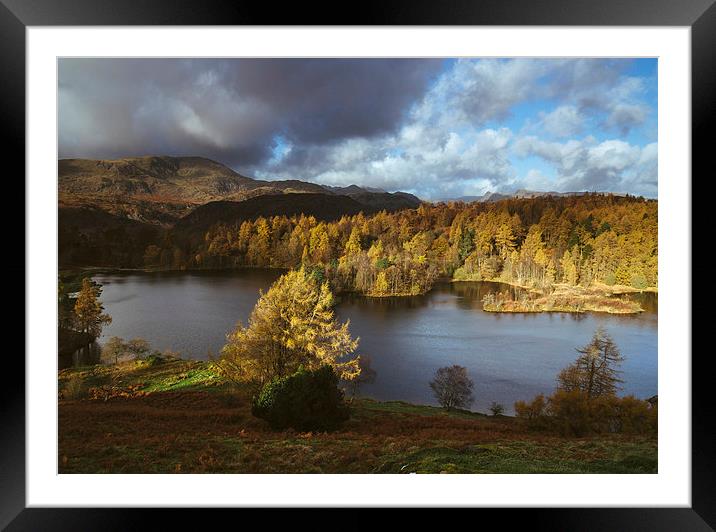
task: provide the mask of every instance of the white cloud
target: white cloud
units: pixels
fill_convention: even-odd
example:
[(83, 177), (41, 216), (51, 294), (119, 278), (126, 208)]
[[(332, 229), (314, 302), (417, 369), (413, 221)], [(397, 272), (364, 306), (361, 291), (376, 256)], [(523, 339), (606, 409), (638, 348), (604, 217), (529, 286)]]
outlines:
[(558, 107), (553, 111), (549, 113), (541, 113), (541, 125), (546, 132), (556, 137), (566, 137), (581, 133), (583, 126), (584, 118), (578, 109), (573, 105), (564, 105)]
[(449, 72), (445, 73), (416, 109), (415, 118), (420, 121), (435, 124), (448, 122), (453, 126), (458, 123), (467, 123), (475, 126), (479, 126), (490, 120), (500, 120), (508, 117), (514, 105), (540, 95), (540, 90), (537, 81), (549, 71), (549, 64), (545, 61), (485, 59), (480, 61), (466, 60), (459, 60)]
[[(652, 138), (650, 115), (654, 111), (645, 101), (646, 79), (626, 74), (627, 60), (575, 59), (462, 59), (454, 62), (413, 60), (332, 60), (63, 60), (60, 64), (60, 152), (65, 156), (107, 157), (149, 153), (209, 156), (243, 173), (265, 179), (300, 179), (335, 185), (355, 184), (414, 192), (425, 198), (466, 195), (514, 188), (616, 190), (629, 187), (629, 192), (656, 194), (656, 143), (641, 147), (624, 140), (637, 127), (643, 138)], [(516, 158), (535, 156), (547, 163), (534, 168)]]
[(565, 191), (623, 191), (655, 197), (657, 190), (657, 144), (653, 143), (642, 147), (630, 144), (622, 140), (614, 139), (598, 142), (591, 136), (580, 141), (572, 140), (563, 143), (543, 141), (533, 136), (519, 138), (515, 143), (515, 153), (522, 157), (536, 155), (553, 165), (557, 171), (556, 190)]

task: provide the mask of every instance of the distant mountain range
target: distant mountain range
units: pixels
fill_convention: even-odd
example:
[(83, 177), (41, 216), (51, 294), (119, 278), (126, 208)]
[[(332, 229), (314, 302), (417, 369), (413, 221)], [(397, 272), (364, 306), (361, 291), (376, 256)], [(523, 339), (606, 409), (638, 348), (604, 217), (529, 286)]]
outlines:
[(346, 187), (331, 187), (298, 180), (265, 181), (246, 177), (217, 162), (202, 157), (181, 157), (150, 156), (113, 160), (65, 159), (58, 160), (59, 208), (78, 208), (97, 209), (116, 216), (165, 227), (169, 227), (201, 206), (213, 202), (241, 202), (260, 196), (275, 196), (283, 194), (316, 194), (334, 198), (340, 196), (351, 198), (367, 213), (383, 210), (392, 211), (418, 207), (422, 200), (404, 192), (389, 193), (379, 189), (361, 187), (354, 185)]
[[(549, 191), (535, 191), (524, 189), (519, 189), (512, 193), (508, 193), (488, 192), (479, 196), (464, 196), (453, 198), (447, 198), (439, 201), (460, 201), (468, 203), (473, 202), (482, 202), (487, 203), (500, 201), (505, 199), (518, 198), (533, 198), (551, 196), (558, 197), (575, 196), (579, 196), (591, 193), (586, 191), (565, 192)], [(626, 196), (626, 193), (622, 193), (604, 192), (604, 194), (611, 194), (615, 196)]]

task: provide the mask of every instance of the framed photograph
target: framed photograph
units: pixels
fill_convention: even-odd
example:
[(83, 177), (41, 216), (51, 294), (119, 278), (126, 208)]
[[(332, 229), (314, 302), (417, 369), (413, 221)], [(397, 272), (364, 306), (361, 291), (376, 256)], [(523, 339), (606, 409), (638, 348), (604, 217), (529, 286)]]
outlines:
[(710, 0), (675, 6), (665, 2), (539, 3), (368, 4), (349, 21), (293, 8), (275, 14), (251, 4), (65, 2), (3, 0), (0, 11), (4, 73), (2, 114), (19, 195), (25, 196), (25, 359), (3, 391), (2, 524), (10, 530), (62, 528), (71, 514), (72, 527), (135, 526), (139, 507), (396, 507), (525, 508), (533, 528), (708, 530), (713, 526), (713, 424), (703, 359), (692, 356), (691, 264), (692, 166), (705, 163), (706, 137), (716, 80), (713, 36), (716, 12)]

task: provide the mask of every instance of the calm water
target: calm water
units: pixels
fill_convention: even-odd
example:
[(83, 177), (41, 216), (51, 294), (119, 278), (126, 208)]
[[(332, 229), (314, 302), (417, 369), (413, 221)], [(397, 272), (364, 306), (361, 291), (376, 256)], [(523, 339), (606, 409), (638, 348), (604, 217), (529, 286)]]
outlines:
[[(336, 315), (342, 321), (350, 318), (352, 335), (360, 337), (359, 353), (369, 354), (378, 376), (373, 384), (364, 386), (361, 394), (383, 400), (403, 400), (416, 403), (435, 404), (428, 383), (438, 367), (455, 364), (466, 366), (475, 384), (474, 410), (485, 411), (492, 401), (503, 403), (510, 414), (514, 401), (531, 398), (538, 393), (552, 393), (557, 372), (576, 358), (575, 347), (587, 344), (597, 326), (604, 326), (617, 343), (626, 359), (623, 365), (624, 392), (645, 398), (657, 393), (657, 295), (651, 294), (639, 295), (647, 312), (634, 316), (552, 313), (530, 314), (501, 314), (482, 312), (481, 299), (489, 291), (504, 289), (505, 285), (472, 282), (438, 284), (428, 295), (405, 298), (383, 298), (347, 297), (336, 307)], [(281, 271), (243, 270), (223, 272), (102, 274), (94, 278), (104, 286), (102, 300), (113, 321), (104, 331), (101, 341), (111, 336), (146, 338), (155, 349), (179, 351), (185, 358), (207, 359), (208, 353), (217, 354), (237, 320), (246, 321), (262, 289), (266, 290)]]

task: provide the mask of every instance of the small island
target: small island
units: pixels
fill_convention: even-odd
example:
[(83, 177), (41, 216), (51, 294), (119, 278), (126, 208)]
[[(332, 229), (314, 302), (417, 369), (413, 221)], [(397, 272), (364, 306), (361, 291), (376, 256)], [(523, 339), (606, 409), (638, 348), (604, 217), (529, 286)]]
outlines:
[(490, 312), (519, 313), (542, 312), (603, 312), (611, 314), (636, 314), (644, 311), (637, 301), (621, 298), (616, 293), (604, 288), (558, 285), (553, 287), (551, 291), (545, 293), (539, 290), (525, 291), (515, 299), (512, 291), (508, 290), (501, 292), (487, 294), (483, 300), (483, 310)]

